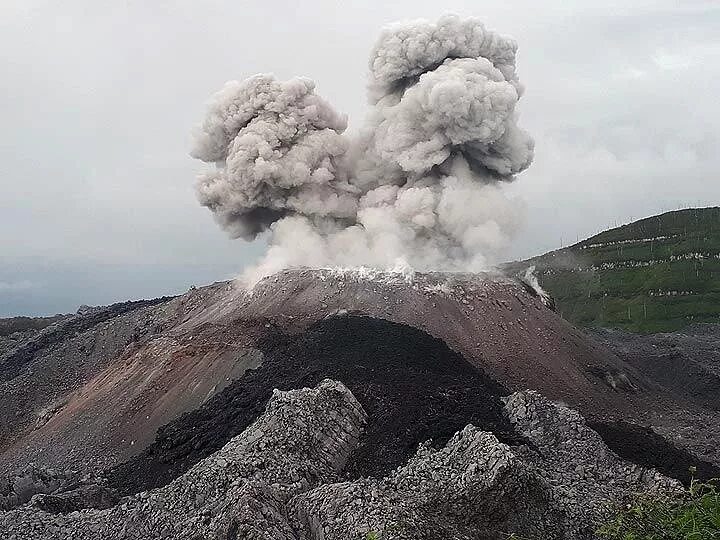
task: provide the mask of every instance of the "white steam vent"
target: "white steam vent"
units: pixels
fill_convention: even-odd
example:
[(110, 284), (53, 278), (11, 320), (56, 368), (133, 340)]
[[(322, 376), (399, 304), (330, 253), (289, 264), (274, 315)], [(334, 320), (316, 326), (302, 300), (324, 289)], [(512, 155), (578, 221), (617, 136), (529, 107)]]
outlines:
[(536, 268), (534, 264), (525, 269), (524, 273), (520, 278), (521, 282), (525, 284), (533, 294), (539, 297), (542, 303), (547, 307), (555, 311), (555, 302), (548, 292), (543, 289), (538, 280), (536, 273)]

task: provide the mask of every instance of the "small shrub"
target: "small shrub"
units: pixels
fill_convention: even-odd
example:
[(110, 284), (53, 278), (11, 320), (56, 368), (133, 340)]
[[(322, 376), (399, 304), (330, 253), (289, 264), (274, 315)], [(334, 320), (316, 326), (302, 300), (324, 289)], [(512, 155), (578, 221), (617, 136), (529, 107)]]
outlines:
[(612, 540), (720, 540), (720, 491), (716, 482), (704, 483), (692, 479), (689, 488), (677, 496), (638, 497), (628, 507), (617, 514), (614, 519), (603, 526), (598, 532), (599, 537)]

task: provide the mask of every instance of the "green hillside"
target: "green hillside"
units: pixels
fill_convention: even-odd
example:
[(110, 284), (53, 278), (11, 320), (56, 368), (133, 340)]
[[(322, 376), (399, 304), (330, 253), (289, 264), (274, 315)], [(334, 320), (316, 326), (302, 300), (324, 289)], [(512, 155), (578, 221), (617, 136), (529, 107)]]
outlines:
[(558, 310), (565, 318), (580, 326), (600, 326), (622, 328), (630, 331), (646, 333), (677, 330), (695, 322), (720, 322), (720, 207), (669, 212), (606, 231), (572, 246), (508, 266), (514, 272), (534, 263), (540, 284), (555, 298)]

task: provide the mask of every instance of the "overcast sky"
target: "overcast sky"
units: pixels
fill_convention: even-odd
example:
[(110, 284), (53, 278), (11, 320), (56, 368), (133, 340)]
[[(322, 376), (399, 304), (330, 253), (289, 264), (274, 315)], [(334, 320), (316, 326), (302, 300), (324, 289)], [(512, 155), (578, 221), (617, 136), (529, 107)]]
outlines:
[(241, 79), (258, 72), (273, 72), (281, 79), (303, 74), (317, 80), (317, 92), (350, 116), (350, 130), (361, 123), (365, 108), (365, 87), (368, 53), (382, 25), (402, 18), (435, 18), (445, 12), (479, 16), (490, 28), (517, 38), (519, 74), (527, 89), (520, 105), (521, 123), (536, 139), (536, 160), (511, 188), (526, 201), (526, 226), (509, 250), (508, 257), (525, 257), (559, 247), (617, 224), (681, 206), (717, 205), (720, 201), (718, 140), (720, 128), (720, 2), (695, 0), (418, 1), (329, 1), (65, 0), (61, 1), (2, 0), (0, 8), (0, 316), (74, 311), (78, 306), (175, 293), (236, 274), (262, 252), (262, 245), (227, 239), (195, 199), (192, 184), (201, 165), (188, 157), (191, 127), (202, 119), (205, 100), (228, 79)]

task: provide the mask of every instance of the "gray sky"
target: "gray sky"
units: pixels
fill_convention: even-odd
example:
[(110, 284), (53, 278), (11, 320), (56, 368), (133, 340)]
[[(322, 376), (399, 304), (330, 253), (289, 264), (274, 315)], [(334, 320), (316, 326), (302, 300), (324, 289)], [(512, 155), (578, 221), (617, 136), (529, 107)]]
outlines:
[(78, 306), (172, 293), (234, 275), (262, 253), (262, 246), (229, 240), (195, 199), (192, 184), (201, 165), (188, 157), (191, 127), (202, 119), (205, 100), (228, 79), (241, 79), (258, 72), (274, 72), (280, 79), (303, 74), (317, 81), (317, 92), (350, 116), (350, 129), (362, 123), (368, 54), (382, 24), (400, 19), (435, 18), (446, 11), (481, 17), (489, 27), (519, 40), (519, 74), (527, 89), (521, 103), (521, 125), (537, 139), (535, 163), (513, 185), (512, 191), (525, 200), (527, 224), (507, 255), (520, 258), (558, 247), (617, 224), (681, 206), (720, 204), (718, 139), (720, 131), (720, 2), (695, 0), (436, 1), (412, 0), (373, 2), (310, 1), (84, 0), (3, 0), (0, 9), (0, 316), (74, 311)]

